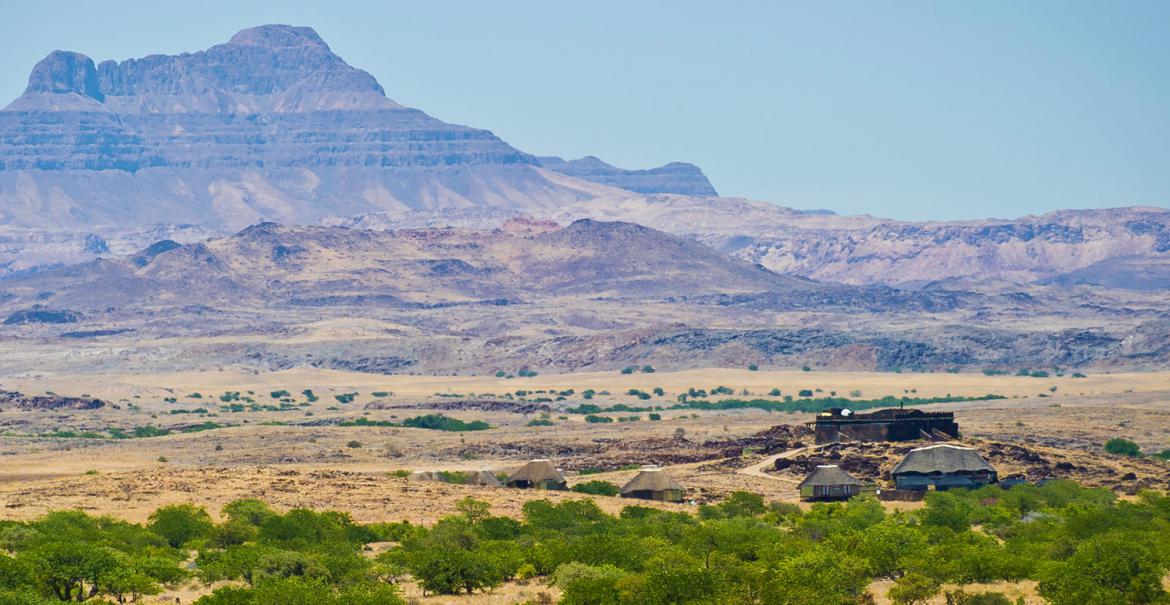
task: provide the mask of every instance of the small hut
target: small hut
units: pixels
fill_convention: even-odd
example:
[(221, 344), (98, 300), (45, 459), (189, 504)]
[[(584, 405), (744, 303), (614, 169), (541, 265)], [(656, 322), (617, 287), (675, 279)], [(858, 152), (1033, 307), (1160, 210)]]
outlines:
[(471, 473), (471, 474), (467, 481), (467, 485), (475, 485), (489, 487), (498, 487), (502, 486), (495, 474), (489, 470), (480, 470), (480, 471)]
[(801, 499), (826, 501), (837, 500), (847, 500), (862, 493), (863, 483), (836, 465), (818, 465), (799, 485)]
[(505, 483), (508, 487), (526, 489), (566, 490), (566, 481), (562, 473), (547, 459), (534, 459), (521, 468), (508, 476)]
[(685, 491), (683, 487), (658, 466), (643, 466), (638, 474), (621, 488), (621, 497), (670, 502), (681, 502)]
[(896, 488), (900, 490), (926, 490), (933, 486), (938, 490), (944, 490), (956, 487), (973, 488), (997, 482), (997, 472), (973, 449), (953, 444), (937, 444), (911, 450), (901, 462), (893, 468), (892, 473)]

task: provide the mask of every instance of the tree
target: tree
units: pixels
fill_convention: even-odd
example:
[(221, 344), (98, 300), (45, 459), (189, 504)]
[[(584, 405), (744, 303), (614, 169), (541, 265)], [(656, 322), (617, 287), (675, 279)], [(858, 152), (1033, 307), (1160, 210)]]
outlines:
[(1125, 604), (1138, 605), (1163, 602), (1168, 595), (1161, 585), (1167, 565), (1144, 543), (1143, 535), (1127, 532), (1115, 532), (1091, 538), (1080, 545), (1068, 559), (1050, 564), (1042, 571), (1039, 592), (1055, 605), (1102, 605)]
[(888, 591), (888, 598), (897, 605), (917, 605), (925, 602), (939, 592), (940, 583), (936, 580), (920, 573), (911, 572), (900, 577)]
[(607, 564), (598, 566), (592, 566), (577, 562), (561, 564), (555, 571), (552, 578), (552, 583), (563, 591), (562, 605), (619, 605), (620, 602), (616, 584), (629, 573), (615, 566)]
[(389, 560), (398, 560), (407, 568), (425, 591), (443, 594), (471, 593), (477, 590), (496, 587), (513, 576), (523, 561), (518, 545), (512, 542), (479, 539), (464, 518), (445, 518), (425, 535), (408, 540), (400, 550), (392, 551)]
[(457, 510), (462, 514), (469, 524), (474, 525), (480, 521), (490, 516), (490, 504), (484, 501), (478, 500), (468, 496), (459, 501), (456, 505)]
[(100, 587), (106, 576), (116, 565), (113, 555), (107, 549), (84, 543), (58, 541), (45, 543), (34, 548), (28, 555), (34, 581), (62, 601), (76, 600), (81, 601), (97, 596), (100, 592)]
[(197, 507), (192, 504), (178, 504), (157, 509), (150, 517), (148, 527), (155, 533), (165, 538), (172, 547), (179, 548), (191, 540), (207, 536), (214, 526), (208, 513), (201, 507)]

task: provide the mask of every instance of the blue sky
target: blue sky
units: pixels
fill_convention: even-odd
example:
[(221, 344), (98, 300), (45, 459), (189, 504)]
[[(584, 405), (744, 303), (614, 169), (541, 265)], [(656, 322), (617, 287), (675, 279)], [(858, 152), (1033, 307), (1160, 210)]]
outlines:
[(530, 154), (577, 157), (591, 153), (622, 167), (643, 168), (677, 160), (700, 164), (722, 194), (772, 201), (787, 206), (913, 219), (1011, 217), (1063, 208), (1170, 204), (1170, 1), (806, 2), (449, 2), (154, 1), (46, 2), (3, 0), (0, 28), (0, 104), (21, 93), (31, 65), (53, 49), (77, 50), (99, 60), (199, 50), (226, 40), (238, 29), (269, 22), (313, 26), (345, 60), (376, 75), (391, 98), (445, 120), (489, 129)]

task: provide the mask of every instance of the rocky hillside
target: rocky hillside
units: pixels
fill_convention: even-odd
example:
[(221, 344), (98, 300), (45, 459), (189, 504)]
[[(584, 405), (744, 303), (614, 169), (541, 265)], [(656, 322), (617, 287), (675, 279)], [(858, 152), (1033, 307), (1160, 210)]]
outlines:
[(0, 372), (53, 371), (169, 371), (233, 365), (262, 369), (313, 366), (374, 372), (480, 373), (486, 368), (529, 366), (543, 371), (612, 370), (636, 364), (667, 368), (747, 366), (928, 370), (1031, 367), (1138, 368), (1170, 363), (1170, 302), (1164, 292), (1137, 293), (1060, 285), (977, 292), (940, 286), (917, 289), (826, 284), (776, 273), (677, 236), (634, 224), (581, 219), (563, 227), (545, 220), (509, 220), (494, 230), (450, 228), (367, 230), (336, 226), (288, 227), (263, 222), (226, 237), (186, 244), (164, 239), (131, 253), (0, 279)]
[(858, 284), (923, 285), (944, 280), (968, 284), (991, 281), (1021, 284), (1034, 282), (1091, 284), (1130, 289), (1157, 289), (1166, 287), (1165, 265), (1170, 259), (1170, 209), (1135, 207), (1097, 210), (1072, 210), (1010, 220), (913, 223), (864, 219), (855, 226), (840, 224), (827, 227), (794, 225), (774, 229), (759, 235), (694, 234), (714, 246), (778, 272), (824, 280)]
[(255, 306), (331, 307), (353, 305), (411, 308), (474, 304), (513, 304), (540, 298), (567, 296), (645, 298), (786, 290), (816, 291), (823, 286), (797, 278), (783, 276), (716, 252), (700, 244), (637, 225), (580, 220), (562, 228), (478, 231), (456, 229), (371, 231), (334, 227), (286, 227), (264, 222), (226, 238), (185, 245), (165, 239), (129, 256), (100, 259), (3, 281), (7, 299), (0, 307), (15, 312), (36, 306), (68, 309), (87, 315), (113, 308), (167, 305), (208, 304)]

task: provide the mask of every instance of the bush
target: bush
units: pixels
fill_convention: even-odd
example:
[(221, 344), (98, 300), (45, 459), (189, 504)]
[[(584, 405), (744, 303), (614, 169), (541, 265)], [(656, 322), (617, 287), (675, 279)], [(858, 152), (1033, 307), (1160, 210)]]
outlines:
[(588, 423), (611, 423), (615, 421), (612, 417), (596, 415), (591, 414), (585, 416), (585, 421)]
[(1117, 437), (1106, 442), (1104, 446), (1105, 451), (1112, 454), (1133, 457), (1140, 457), (1142, 454), (1140, 447), (1135, 443), (1129, 440), (1123, 438)]
[(574, 485), (570, 490), (575, 492), (595, 495), (610, 496), (617, 496), (620, 492), (620, 488), (613, 483), (601, 480), (592, 480), (587, 482)]
[(352, 441), (347, 442), (346, 447), (352, 449), (358, 449), (362, 447), (362, 445), (359, 441), (355, 440), (350, 440)]
[(468, 422), (438, 414), (432, 414), (404, 419), (402, 422), (403, 426), (408, 427), (457, 432), (478, 431), (492, 428), (488, 423), (479, 420)]

